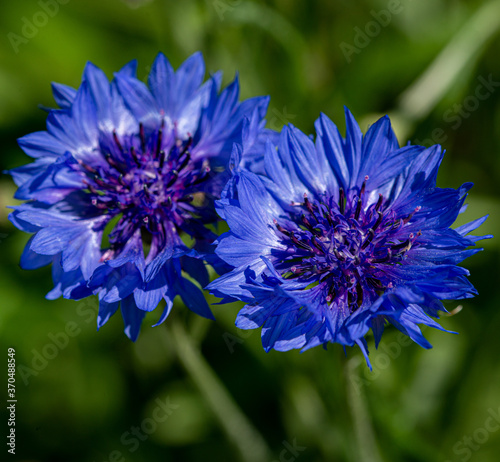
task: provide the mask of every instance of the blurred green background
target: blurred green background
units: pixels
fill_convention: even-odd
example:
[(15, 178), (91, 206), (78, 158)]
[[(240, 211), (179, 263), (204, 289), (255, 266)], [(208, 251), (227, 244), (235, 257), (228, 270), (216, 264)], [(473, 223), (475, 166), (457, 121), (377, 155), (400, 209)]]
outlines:
[[(96, 301), (47, 301), (44, 297), (51, 287), (50, 270), (22, 271), (17, 264), (27, 237), (8, 223), (6, 206), (13, 204), (14, 185), (8, 176), (0, 176), (0, 344), (6, 370), (8, 346), (17, 349), (17, 452), (1, 460), (46, 461), (196, 461), (203, 460), (286, 461), (498, 461), (500, 443), (500, 401), (500, 350), (499, 240), (485, 241), (485, 251), (465, 262), (480, 296), (462, 303), (462, 312), (440, 320), (445, 328), (461, 333), (457, 336), (429, 329), (424, 332), (435, 348), (429, 351), (403, 341), (395, 329), (387, 331), (378, 352), (370, 341), (373, 372), (369, 373), (358, 350), (347, 350), (347, 360), (338, 344), (302, 353), (263, 353), (258, 332), (242, 332), (233, 327), (238, 305), (213, 306), (217, 323), (197, 319), (178, 303), (165, 326), (150, 328), (159, 313), (149, 314), (135, 345), (125, 337), (119, 314), (96, 334)], [(500, 154), (500, 2), (452, 0), (415, 1), (379, 0), (350, 1), (138, 0), (34, 1), (2, 2), (0, 18), (0, 133), (2, 170), (29, 162), (17, 145), (16, 138), (45, 128), (45, 114), (37, 105), (53, 106), (50, 81), (78, 86), (85, 63), (89, 59), (110, 75), (131, 59), (139, 59), (138, 78), (145, 79), (155, 55), (162, 50), (176, 67), (195, 50), (203, 51), (209, 71), (223, 70), (226, 84), (239, 71), (242, 97), (271, 94), (268, 125), (275, 130), (290, 122), (309, 134), (320, 111), (327, 113), (343, 130), (343, 105), (350, 107), (364, 130), (379, 116), (389, 112), (402, 145), (409, 139), (426, 144), (441, 143), (447, 151), (438, 180), (439, 187), (456, 187), (469, 180), (475, 183), (468, 201), (470, 206), (460, 223), (491, 213), (481, 232), (500, 235)], [(216, 383), (200, 365), (200, 350), (221, 381)], [(249, 425), (262, 436), (254, 443), (238, 430)], [(0, 412), (1, 427), (7, 433), (5, 403)], [(192, 344), (188, 349), (179, 326), (185, 326)], [(226, 396), (232, 396), (242, 413), (236, 413)], [(237, 440), (247, 441), (246, 449), (239, 450)], [(2, 398), (7, 399), (6, 373)]]

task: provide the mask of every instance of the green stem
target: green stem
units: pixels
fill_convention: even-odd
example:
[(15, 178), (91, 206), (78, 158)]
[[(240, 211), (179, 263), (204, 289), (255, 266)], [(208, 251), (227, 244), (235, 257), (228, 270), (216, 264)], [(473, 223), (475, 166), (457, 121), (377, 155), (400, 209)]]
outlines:
[(239, 408), (222, 383), (206, 361), (181, 324), (175, 319), (170, 319), (168, 323), (172, 337), (172, 341), (180, 363), (191, 377), (212, 410), (222, 429), (230, 440), (236, 447), (240, 454), (240, 459), (244, 462), (259, 462), (271, 459), (271, 453), (264, 439)]
[(356, 460), (362, 462), (383, 462), (376, 443), (376, 440), (362, 387), (352, 387), (352, 379), (354, 375), (358, 375), (357, 367), (359, 364), (359, 358), (355, 357), (346, 361), (344, 370), (346, 381), (347, 402), (351, 415), (354, 427), (357, 446), (359, 454)]

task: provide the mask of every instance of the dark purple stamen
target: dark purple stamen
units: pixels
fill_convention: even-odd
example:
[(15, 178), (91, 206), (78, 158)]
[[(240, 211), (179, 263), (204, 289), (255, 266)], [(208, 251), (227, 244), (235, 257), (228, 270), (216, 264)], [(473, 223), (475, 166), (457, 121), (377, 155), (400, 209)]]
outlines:
[[(292, 232), (287, 230), (274, 219), (274, 224), (280, 240), (286, 245), (285, 256), (281, 259), (278, 267), (283, 277), (309, 282), (312, 278), (320, 276), (319, 283), (326, 288), (325, 299), (329, 305), (337, 297), (344, 297), (352, 312), (358, 309), (366, 299), (370, 299), (391, 288), (379, 279), (385, 265), (392, 265), (401, 261), (413, 246), (418, 245), (417, 238), (422, 233), (405, 233), (405, 227), (420, 207), (407, 217), (400, 218), (390, 211), (382, 212), (384, 197), (380, 194), (376, 205), (368, 205), (366, 188), (367, 176), (357, 195), (346, 196), (343, 188), (339, 188), (338, 208), (326, 198), (320, 200), (312, 199), (305, 193), (303, 203), (292, 203), (298, 210), (294, 218), (297, 228)], [(339, 291), (337, 287), (348, 287)]]
[(292, 232), (290, 236), (293, 243), (297, 246), (305, 250), (313, 251), (312, 250), (312, 248), (307, 244), (301, 241), (297, 238), (293, 232)]
[(184, 202), (189, 203), (193, 202), (194, 198), (194, 196), (192, 195), (186, 195), (178, 200), (178, 202)]
[(378, 216), (376, 221), (372, 228), (374, 232), (375, 232), (381, 223), (383, 218), (383, 216), (382, 212), (378, 211), (377, 212)]
[(390, 261), (392, 258), (392, 251), (389, 247), (387, 250), (387, 254), (385, 256), (381, 257), (374, 258), (370, 261), (373, 263), (382, 263)]
[(134, 161), (139, 168), (141, 165), (141, 163), (135, 148), (134, 146), (131, 146), (130, 149), (131, 156)]
[(123, 153), (123, 149), (121, 144), (119, 140), (117, 135), (116, 130), (113, 130), (113, 138), (116, 145), (121, 153)]
[(375, 230), (371, 228), (368, 231), (368, 235), (362, 245), (361, 249), (363, 250), (368, 246), (375, 236)]
[(360, 191), (360, 199), (364, 195), (366, 187), (366, 183), (370, 176), (366, 175)]
[(209, 178), (209, 177), (208, 173), (212, 170), (208, 167), (204, 167), (206, 168), (202, 171), (202, 174), (198, 178), (191, 182), (191, 185), (197, 185), (205, 181)]
[(345, 208), (345, 196), (344, 189), (342, 188), (340, 188), (339, 193), (339, 209), (341, 214), (344, 214)]
[(179, 175), (179, 172), (176, 170), (172, 170), (171, 174), (171, 178), (170, 179), (166, 185), (167, 188), (171, 187), (177, 180)]
[[(200, 206), (193, 204), (196, 191), (195, 186), (210, 179), (210, 167), (204, 163), (194, 161), (189, 150), (193, 142), (192, 136), (185, 140), (177, 140), (167, 147), (163, 125), (157, 130), (147, 134), (144, 126), (140, 123), (139, 132), (134, 138), (122, 137), (114, 129), (110, 134), (107, 143), (102, 143), (101, 152), (102, 159), (107, 164), (94, 167), (79, 159), (72, 168), (85, 174), (82, 181), (89, 196), (89, 202), (101, 213), (111, 219), (116, 216), (120, 217), (109, 236), (111, 248), (105, 251), (103, 261), (117, 255), (137, 231), (141, 229), (141, 235), (156, 253), (165, 246), (173, 229), (188, 232), (192, 237), (199, 233), (198, 228), (191, 225), (191, 219), (200, 217), (203, 213)], [(109, 140), (115, 146), (109, 150)]]
[(311, 241), (312, 243), (320, 252), (325, 253), (323, 248), (320, 243), (315, 236), (312, 236)]
[(309, 200), (306, 193), (304, 193), (304, 202), (307, 209), (310, 213), (314, 215), (315, 211), (314, 207), (313, 206)]
[(411, 239), (407, 239), (407, 240), (399, 244), (391, 246), (391, 248), (393, 251), (397, 251), (401, 249), (403, 249), (409, 246), (411, 241), (409, 240)]
[(312, 232), (314, 232), (314, 228), (310, 222), (308, 220), (304, 214), (302, 214), (301, 217), (302, 222), (305, 226), (308, 229)]
[(186, 151), (184, 157), (183, 161), (182, 162), (178, 168), (179, 171), (183, 170), (188, 164), (191, 158), (189, 151)]
[(346, 259), (344, 255), (339, 252), (335, 247), (333, 250), (333, 252), (334, 254), (337, 259), (341, 261), (345, 261)]
[(357, 219), (358, 221), (360, 214), (361, 210), (362, 202), (361, 198), (358, 198), (357, 203), (357, 204), (354, 217), (356, 221)]
[(163, 130), (159, 128), (158, 135), (156, 149), (156, 158), (159, 158), (162, 151), (161, 149), (162, 143)]
[(146, 141), (144, 127), (142, 123), (140, 123), (139, 128), (140, 137), (141, 145), (141, 152), (144, 154), (146, 151)]
[(82, 167), (88, 172), (94, 174), (98, 173), (96, 172), (98, 171), (94, 168), (90, 166), (85, 163), (80, 159), (77, 159), (78, 164)]
[(273, 220), (275, 225), (279, 232), (283, 234), (288, 237), (292, 236), (291, 235), (291, 233), (285, 229), (280, 225), (277, 222), (277, 220)]

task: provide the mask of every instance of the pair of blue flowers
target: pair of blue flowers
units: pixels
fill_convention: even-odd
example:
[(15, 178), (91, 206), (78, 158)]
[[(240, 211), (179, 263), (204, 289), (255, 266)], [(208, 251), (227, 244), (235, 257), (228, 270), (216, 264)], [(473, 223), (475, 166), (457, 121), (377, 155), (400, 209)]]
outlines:
[[(307, 349), (332, 342), (347, 346), (358, 345), (367, 357), (366, 333), (371, 328), (378, 346), (385, 325), (389, 322), (423, 347), (431, 347), (419, 330), (419, 323), (442, 329), (432, 318), (445, 309), (440, 300), (470, 298), (477, 293), (467, 279), (468, 271), (457, 264), (481, 249), (468, 249), (482, 238), (470, 235), (486, 218), (452, 229), (451, 225), (465, 208), (464, 201), (472, 184), (465, 184), (456, 190), (436, 188), (436, 177), (443, 154), (440, 147), (399, 146), (387, 116), (379, 120), (363, 135), (350, 112), (346, 110), (346, 135), (343, 139), (334, 123), (323, 113), (316, 122), (316, 140), (290, 125), (279, 134), (264, 128), (269, 97), (257, 97), (240, 102), (237, 79), (220, 92), (221, 76), (218, 72), (204, 83), (205, 67), (200, 53), (189, 57), (176, 72), (163, 54), (158, 54), (146, 85), (136, 78), (136, 62), (128, 63), (110, 83), (102, 71), (88, 63), (79, 90), (53, 83), (54, 96), (59, 108), (49, 111), (46, 130), (19, 139), (20, 146), (35, 162), (9, 171), (19, 188), (14, 197), (26, 201), (9, 215), (13, 225), (32, 235), (21, 258), (22, 268), (34, 269), (51, 264), (55, 286), (46, 297), (80, 299), (97, 293), (99, 297), (98, 329), (120, 308), (128, 337), (136, 341), (144, 315), (166, 301), (157, 325), (166, 320), (178, 294), (189, 309), (205, 318), (212, 318), (211, 309), (193, 279), (226, 302), (240, 300), (247, 304), (237, 315), (236, 324), (241, 329), (261, 328), (264, 350)], [(219, 237), (214, 232), (220, 217), (231, 229)], [(209, 284), (207, 262), (222, 276)]]

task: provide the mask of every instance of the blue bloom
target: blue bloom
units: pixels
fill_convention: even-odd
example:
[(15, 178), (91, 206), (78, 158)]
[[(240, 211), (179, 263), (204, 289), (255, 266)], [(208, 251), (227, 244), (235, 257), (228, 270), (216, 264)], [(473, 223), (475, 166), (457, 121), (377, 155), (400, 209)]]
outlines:
[[(372, 329), (376, 345), (380, 342), (385, 324), (390, 323), (424, 348), (432, 347), (420, 332), (419, 323), (444, 330), (433, 318), (446, 309), (440, 300), (470, 298), (477, 292), (467, 279), (468, 271), (456, 265), (481, 249), (467, 249), (482, 238), (469, 235), (486, 217), (454, 229), (449, 228), (464, 209), (464, 201), (471, 186), (469, 182), (456, 190), (436, 188), (436, 177), (443, 154), (440, 147), (400, 146), (392, 130), (388, 117), (380, 118), (363, 136), (351, 113), (346, 109), (346, 135), (345, 140), (330, 119), (323, 114), (316, 122), (316, 142), (293, 126), (284, 127), (277, 148), (268, 142), (265, 153), (265, 176), (236, 168), (223, 197), (217, 204), (230, 229), (219, 238), (216, 254), (234, 268), (207, 287), (224, 302), (236, 299), (248, 304), (237, 315), (236, 326), (242, 329), (262, 328), (263, 349), (284, 351), (297, 348), (304, 350), (331, 342), (347, 346), (358, 345), (367, 359), (368, 352), (365, 334)], [(235, 147), (233, 155), (236, 161), (244, 150)]]
[(203, 286), (209, 282), (203, 259), (217, 265), (217, 259), (209, 255), (215, 235), (207, 226), (217, 221), (214, 205), (229, 175), (226, 169), (233, 143), (244, 141), (249, 148), (241, 162), (241, 167), (250, 165), (263, 149), (264, 139), (273, 133), (263, 128), (269, 97), (257, 97), (238, 103), (239, 87), (237, 78), (220, 93), (221, 74), (217, 73), (203, 84), (205, 69), (201, 53), (195, 53), (175, 72), (163, 53), (157, 56), (149, 76), (148, 86), (136, 78), (136, 61), (129, 63), (116, 74), (111, 84), (102, 71), (88, 62), (79, 90), (53, 83), (54, 97), (60, 108), (49, 112), (46, 131), (33, 133), (20, 139), (19, 145), (36, 162), (10, 171), (19, 189), (14, 197), (28, 202), (15, 208), (9, 219), (21, 230), (33, 233), (21, 259), (22, 268), (33, 269), (52, 264), (55, 287), (48, 295), (50, 299), (62, 296), (76, 300), (98, 292), (100, 302), (98, 320), (98, 329), (121, 307), (126, 333), (133, 341), (137, 338), (143, 317), (164, 299), (167, 304), (157, 324), (166, 320), (176, 296), (180, 295), (188, 308), (202, 316), (212, 319), (212, 314), (201, 292), (193, 282), (183, 276), (184, 271)]

